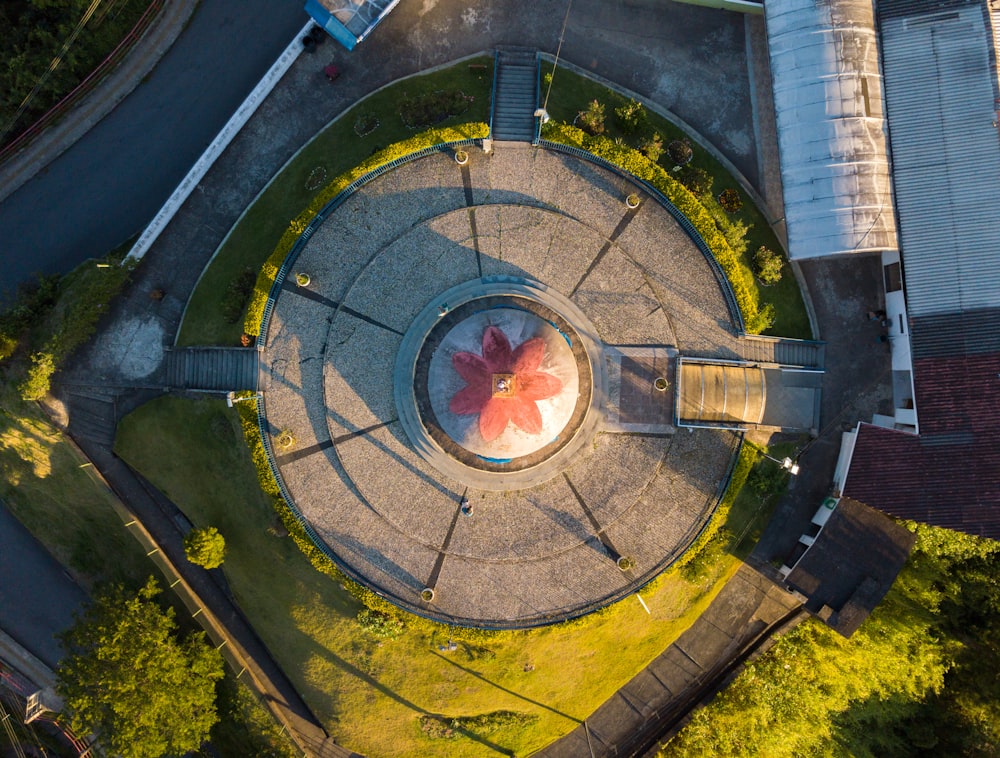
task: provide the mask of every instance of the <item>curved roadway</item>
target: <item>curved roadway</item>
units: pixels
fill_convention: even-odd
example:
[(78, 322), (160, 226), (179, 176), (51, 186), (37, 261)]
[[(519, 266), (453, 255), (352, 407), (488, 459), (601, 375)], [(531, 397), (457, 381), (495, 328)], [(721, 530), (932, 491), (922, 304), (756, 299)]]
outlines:
[[(86, 259), (106, 253), (141, 230), (306, 19), (300, 0), (249, 0), (236, 4), (215, 0), (202, 0), (187, 28), (145, 81), (80, 141), (0, 205), (0, 260), (5, 274), (0, 281), (0, 298), (36, 272), (65, 272)], [(689, 5), (638, 0), (624, 5), (598, 0), (574, 0), (561, 53), (565, 59), (627, 87), (681, 116), (710, 138), (752, 182), (757, 176), (743, 16)], [(268, 135), (273, 152), (243, 180), (259, 186), (297, 146), (353, 101), (392, 80), (464, 55), (508, 43), (555, 52), (568, 0), (513, 0), (501, 4), (484, 0), (414, 0), (402, 4), (351, 54), (329, 41), (295, 73), (298, 97), (284, 108), (281, 130)], [(323, 64), (335, 60), (345, 73), (332, 87), (321, 74)], [(216, 234), (204, 242), (215, 247)]]
[(301, 3), (288, 0), (246, 0), (237, 4), (220, 0), (202, 0), (184, 31), (148, 77), (125, 100), (58, 159), (0, 204), (0, 263), (5, 274), (0, 279), (0, 299), (35, 273), (64, 273), (90, 257), (101, 256), (142, 230), (235, 110), (306, 21)]

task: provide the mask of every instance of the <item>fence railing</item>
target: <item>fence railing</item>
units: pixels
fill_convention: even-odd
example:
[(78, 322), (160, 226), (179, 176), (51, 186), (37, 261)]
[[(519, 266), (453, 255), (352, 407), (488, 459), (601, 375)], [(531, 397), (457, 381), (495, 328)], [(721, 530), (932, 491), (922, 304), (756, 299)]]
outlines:
[(94, 89), (100, 81), (135, 45), (145, 33), (163, 6), (163, 0), (152, 0), (149, 6), (130, 31), (93, 71), (89, 74), (72, 90), (37, 120), (9, 143), (0, 149), (0, 164), (16, 152), (27, 145), (56, 120), (61, 117), (83, 97)]

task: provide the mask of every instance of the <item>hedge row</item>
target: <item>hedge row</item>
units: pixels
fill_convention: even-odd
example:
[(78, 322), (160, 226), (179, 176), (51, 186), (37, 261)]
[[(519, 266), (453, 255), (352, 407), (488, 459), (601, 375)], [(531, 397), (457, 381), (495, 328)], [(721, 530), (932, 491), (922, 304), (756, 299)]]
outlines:
[(773, 323), (773, 305), (761, 305), (751, 269), (734, 251), (701, 201), (664, 169), (637, 150), (609, 138), (589, 135), (577, 128), (563, 123), (550, 122), (543, 127), (543, 137), (547, 140), (576, 147), (591, 153), (646, 181), (662, 193), (693, 225), (704, 240), (727, 276), (744, 319), (747, 332), (753, 334), (762, 332)]
[[(453, 626), (436, 622), (419, 616), (408, 614), (405, 619), (400, 616), (401, 609), (346, 575), (312, 540), (299, 520), (283, 497), (268, 460), (261, 437), (257, 419), (257, 401), (249, 400), (236, 404), (244, 437), (257, 473), (260, 486), (263, 492), (272, 497), (272, 504), (284, 527), (299, 549), (315, 569), (339, 582), (344, 589), (361, 604), (370, 609), (390, 616), (403, 622), (407, 627), (421, 629), (429, 633), (443, 633), (451, 638), (473, 643), (494, 640), (501, 636), (521, 633), (517, 631), (487, 630)], [(250, 393), (244, 393), (241, 397), (250, 397)]]
[(384, 165), (422, 149), (444, 143), (487, 137), (489, 133), (489, 126), (481, 121), (453, 126), (430, 129), (405, 140), (393, 144), (378, 152), (357, 166), (338, 176), (319, 191), (304, 211), (291, 222), (261, 269), (248, 307), (244, 329), (248, 335), (258, 336), (265, 307), (274, 280), (281, 266), (297, 240), (315, 217), (328, 203), (353, 182)]

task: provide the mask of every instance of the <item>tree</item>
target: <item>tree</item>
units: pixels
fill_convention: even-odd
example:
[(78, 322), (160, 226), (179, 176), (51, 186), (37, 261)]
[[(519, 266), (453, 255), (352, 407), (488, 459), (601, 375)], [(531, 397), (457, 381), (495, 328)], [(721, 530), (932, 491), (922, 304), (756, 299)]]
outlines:
[(605, 106), (596, 99), (589, 103), (587, 109), (578, 113), (576, 124), (586, 132), (592, 135), (599, 135), (603, 133), (605, 129)]
[(207, 737), (211, 728), (217, 721), (215, 683), (224, 677), (221, 654), (206, 643), (202, 631), (179, 638), (172, 608), (165, 611), (154, 601), (160, 590), (152, 576), (136, 595), (117, 584), (98, 593), (89, 607), (60, 638), (67, 654), (58, 668), (58, 691), (65, 701), (72, 729), (80, 734), (97, 733), (108, 753), (130, 758), (151, 758), (168, 754), (175, 755), (196, 750)]
[(754, 254), (754, 266), (757, 277), (762, 284), (771, 285), (780, 281), (782, 277), (783, 262), (781, 256), (766, 246), (760, 246)]
[(208, 569), (216, 568), (222, 565), (225, 555), (225, 540), (216, 527), (206, 527), (204, 528), (191, 530), (184, 539), (185, 555), (190, 562)]

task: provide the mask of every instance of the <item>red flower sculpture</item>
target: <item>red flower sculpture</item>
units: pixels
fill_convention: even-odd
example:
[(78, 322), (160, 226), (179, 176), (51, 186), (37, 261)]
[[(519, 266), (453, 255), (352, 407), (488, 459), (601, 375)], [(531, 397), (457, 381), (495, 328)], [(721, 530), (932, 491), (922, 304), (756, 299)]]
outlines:
[(468, 384), (452, 397), (449, 408), (452, 412), (461, 415), (479, 414), (479, 429), (484, 441), (490, 442), (498, 437), (510, 421), (532, 435), (542, 431), (542, 418), (535, 401), (551, 398), (562, 390), (562, 381), (551, 374), (538, 371), (544, 356), (544, 341), (540, 338), (529, 339), (513, 351), (505, 334), (496, 326), (488, 326), (484, 333), (482, 343), (482, 356), (467, 352), (457, 352), (452, 356), (453, 367)]

